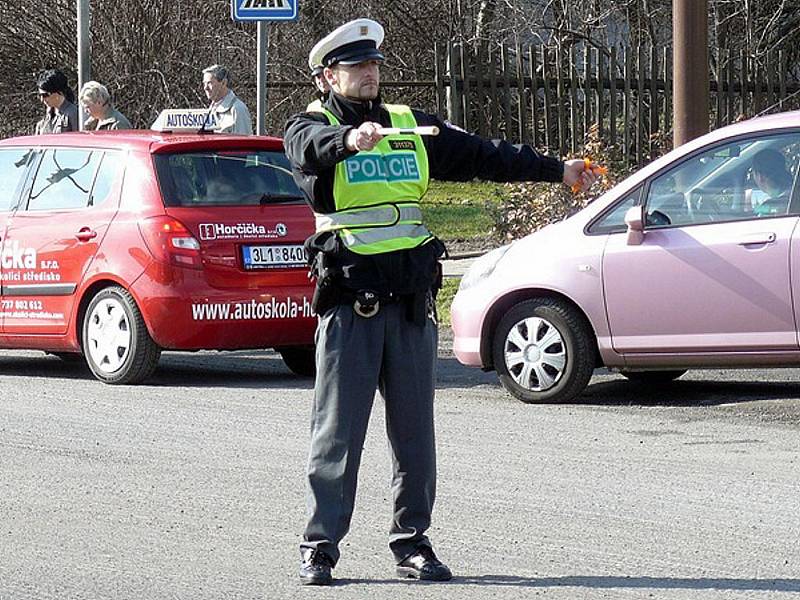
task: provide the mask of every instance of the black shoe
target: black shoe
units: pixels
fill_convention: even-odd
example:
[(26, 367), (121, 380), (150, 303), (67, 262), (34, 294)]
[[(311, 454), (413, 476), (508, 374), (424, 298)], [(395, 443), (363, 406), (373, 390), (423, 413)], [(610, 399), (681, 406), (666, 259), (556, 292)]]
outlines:
[(304, 552), (299, 571), (300, 580), (302, 585), (331, 585), (333, 580), (331, 570), (335, 565), (335, 561), (327, 554), (319, 550), (308, 550)]
[(452, 573), (448, 567), (438, 560), (432, 548), (428, 546), (421, 546), (412, 554), (399, 563), (396, 570), (397, 576), (404, 578), (412, 578), (421, 580), (436, 581), (449, 581), (452, 577)]

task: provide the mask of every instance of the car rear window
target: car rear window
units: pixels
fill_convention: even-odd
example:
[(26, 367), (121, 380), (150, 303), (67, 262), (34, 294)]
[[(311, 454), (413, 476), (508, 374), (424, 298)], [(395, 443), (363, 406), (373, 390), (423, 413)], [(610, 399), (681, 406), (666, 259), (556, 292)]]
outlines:
[(158, 178), (165, 206), (201, 206), (232, 205), (243, 206), (276, 203), (292, 203), (304, 201), (292, 177), (288, 160), (282, 152), (249, 150), (235, 151), (220, 151), (166, 154), (156, 154), (154, 158)]

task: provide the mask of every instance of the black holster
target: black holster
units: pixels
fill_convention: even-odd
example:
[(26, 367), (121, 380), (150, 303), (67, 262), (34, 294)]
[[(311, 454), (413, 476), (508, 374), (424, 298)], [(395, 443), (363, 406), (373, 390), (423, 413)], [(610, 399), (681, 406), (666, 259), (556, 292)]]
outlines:
[(333, 258), (337, 242), (335, 234), (317, 234), (310, 237), (305, 244), (310, 270), (309, 277), (316, 279), (316, 285), (311, 304), (312, 310), (318, 315), (322, 315), (328, 310), (340, 302), (340, 291), (339, 280), (341, 276), (341, 270)]
[(314, 290), (314, 294), (311, 299), (311, 308), (316, 314), (321, 315), (325, 314), (330, 308), (340, 303), (340, 289), (338, 283), (338, 274), (336, 269), (330, 264), (331, 260), (323, 251), (316, 255), (311, 265), (311, 275), (317, 280), (317, 284)]

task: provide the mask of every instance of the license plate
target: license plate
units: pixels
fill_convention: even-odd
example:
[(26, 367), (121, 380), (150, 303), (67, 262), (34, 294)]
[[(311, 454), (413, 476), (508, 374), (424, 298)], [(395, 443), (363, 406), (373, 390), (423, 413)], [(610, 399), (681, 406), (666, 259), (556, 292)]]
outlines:
[(306, 265), (306, 257), (303, 245), (243, 245), (243, 263), (245, 269), (254, 269), (288, 267), (300, 267)]

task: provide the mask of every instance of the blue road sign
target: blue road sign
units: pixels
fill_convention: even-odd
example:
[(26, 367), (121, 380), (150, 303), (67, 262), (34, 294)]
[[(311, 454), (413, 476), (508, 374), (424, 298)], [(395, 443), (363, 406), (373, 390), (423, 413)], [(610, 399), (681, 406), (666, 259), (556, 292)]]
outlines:
[(273, 21), (296, 20), (298, 16), (298, 0), (232, 0), (232, 15), (234, 20), (241, 21)]

